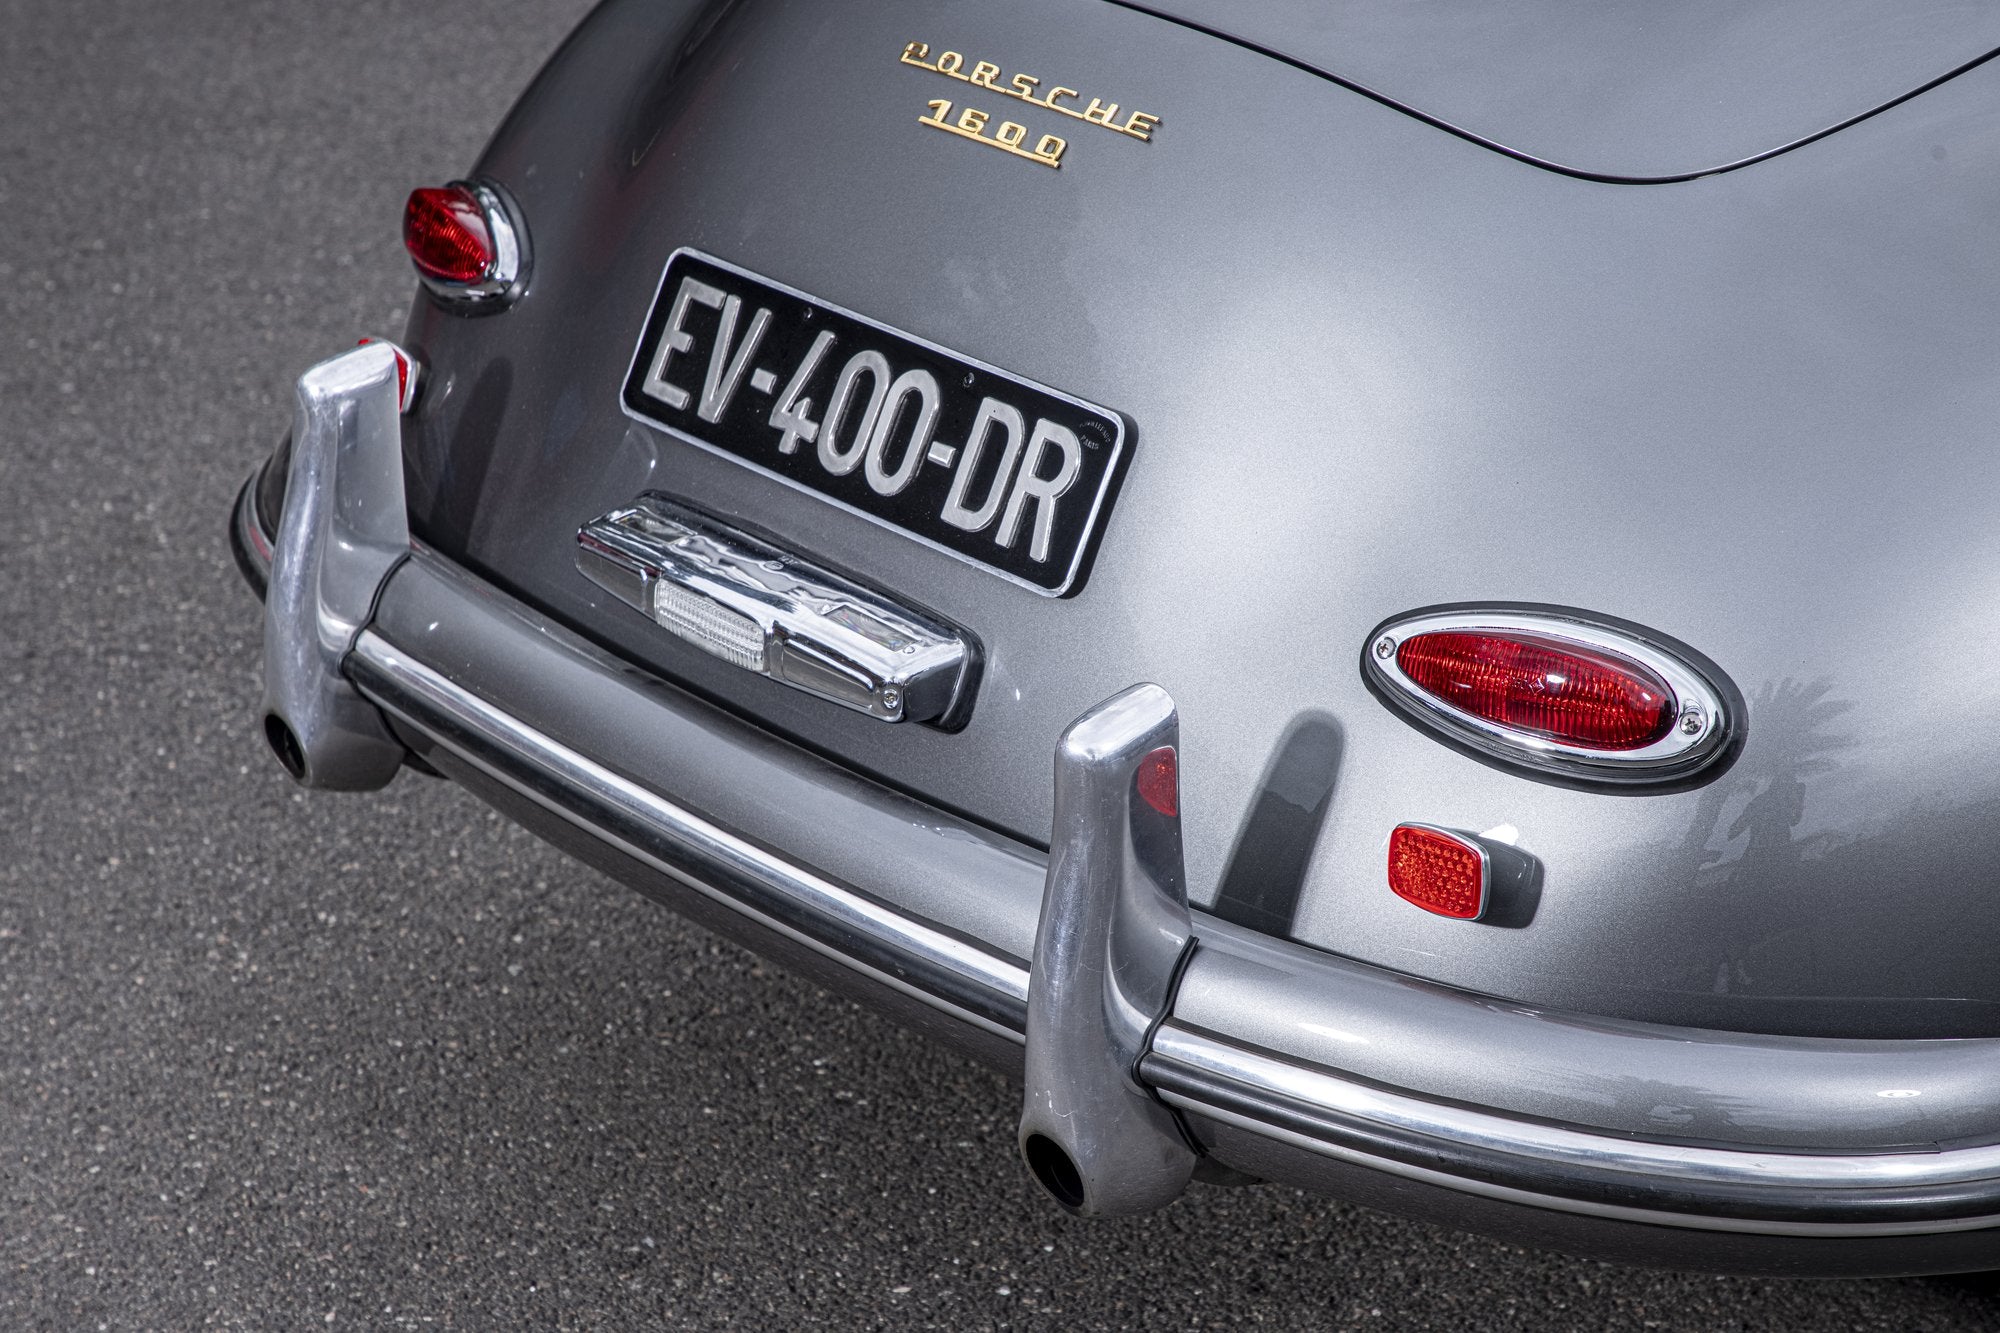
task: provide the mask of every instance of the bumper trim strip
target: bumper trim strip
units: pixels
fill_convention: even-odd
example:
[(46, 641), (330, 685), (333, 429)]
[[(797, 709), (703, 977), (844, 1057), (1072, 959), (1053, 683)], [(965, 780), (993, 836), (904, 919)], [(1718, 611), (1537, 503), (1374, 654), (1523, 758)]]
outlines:
[(1633, 1139), (1502, 1116), (1388, 1090), (1239, 1046), (1169, 1020), (1156, 1035), (1141, 1072), (1169, 1105), (1313, 1152), (1416, 1180), (1511, 1202), (1647, 1224), (1755, 1234), (1821, 1237), (1916, 1235), (2000, 1227), (2000, 1144), (1930, 1152), (1821, 1154), (1713, 1148)]
[[(1392, 1090), (1213, 1037), (1169, 1018), (1139, 1065), (1145, 1082), (1178, 1110), (1291, 1148), (1469, 1194), (1574, 1214), (1713, 1232), (1823, 1238), (1940, 1234), (2000, 1226), (2000, 1144), (1917, 1152), (1811, 1153), (1699, 1147), (1652, 1141), (1484, 1112)], [(580, 755), (419, 662), (370, 629), (359, 637), (346, 669), (365, 697), (512, 789), (579, 828), (765, 927), (945, 1013), (1017, 1043), (1024, 1037), (1029, 969), (773, 854)], [(1228, 951), (1228, 931), (1217, 931), (1213, 944)]]
[(373, 631), (365, 631), (357, 641), (346, 668), (366, 697), (512, 789), (590, 834), (711, 899), (843, 965), (1016, 1044), (1025, 1032), (1028, 968), (884, 906), (849, 888), (804, 870), (590, 760), (528, 726), (398, 649)]
[[(1204, 944), (1138, 1062), (1139, 1081), (1214, 1137), (1223, 1163), (1270, 1175), (1314, 1177), (1314, 1161), (1348, 1163), (1448, 1190), (1564, 1213), (1710, 1233), (1826, 1238), (1942, 1235), (2000, 1228), (2000, 1148), (1988, 1110), (1996, 1041), (1909, 1042), (1769, 1038), (1549, 1014), (1447, 990), (1243, 930), (1198, 912), (1189, 923)], [(1028, 1026), (1030, 967), (1019, 957), (850, 886), (852, 866), (836, 877), (769, 849), (591, 758), (408, 653), (375, 627), (398, 582), (436, 583), (428, 555), (367, 526), (380, 583), (334, 629), (359, 628), (343, 658), (318, 616), (277, 615), (271, 646), (280, 654), (331, 647), (329, 675), (359, 709), (379, 708), (558, 820), (749, 921), (984, 1033), (1020, 1045)], [(1571, 1081), (1543, 1103), (1567, 1107), (1659, 1063), (1699, 1080), (1691, 1090), (1717, 1099), (1743, 1087), (1731, 1124), (1789, 1134), (1790, 1147), (1693, 1145), (1448, 1099), (1449, 1091), (1411, 1092), (1397, 1075), (1423, 1076), (1409, 1061), (1385, 1065), (1378, 1051), (1464, 1057), (1469, 1050), (1511, 1052), (1530, 1040), (1558, 1046)], [(295, 612), (312, 584), (260, 523), (248, 489), (238, 497), (232, 538), (247, 574), (269, 577), (291, 565)], [(1854, 1141), (1849, 1123), (1885, 1083), (1940, 1093), (1914, 1122), (1862, 1115), (1863, 1132), (1948, 1141), (1881, 1147)], [(327, 469), (293, 469), (291, 556), (308, 560), (330, 539), (327, 523), (307, 523), (306, 495), (324, 510), (336, 489)], [(517, 616), (533, 653), (568, 653), (543, 619), (482, 584), (464, 616)], [(1373, 1035), (1335, 1034), (1355, 1044), (1356, 1072), (1322, 1056), (1277, 1053), (1272, 1040), (1338, 1023)], [(355, 380), (326, 386), (388, 404), (379, 349), (365, 348), (329, 364)], [(962, 880), (1002, 886), (1017, 911), (1036, 901), (1020, 882), (1038, 860), (1024, 847)], [(355, 499), (376, 523), (401, 524), (400, 490), (385, 504), (377, 493)], [(580, 658), (567, 666), (578, 682), (616, 677)], [(335, 422), (350, 437), (393, 438), (359, 420)]]

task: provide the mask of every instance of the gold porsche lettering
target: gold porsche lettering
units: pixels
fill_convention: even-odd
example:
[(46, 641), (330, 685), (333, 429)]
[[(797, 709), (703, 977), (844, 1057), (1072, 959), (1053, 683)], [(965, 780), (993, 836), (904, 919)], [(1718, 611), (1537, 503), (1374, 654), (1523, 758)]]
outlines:
[(1125, 136), (1150, 142), (1162, 119), (1158, 115), (1135, 111), (1120, 118), (1120, 104), (1092, 96), (1084, 107), (1069, 104), (1082, 97), (1081, 90), (1057, 84), (1040, 93), (1042, 79), (1020, 72), (1003, 79), (1000, 65), (978, 59), (966, 73), (966, 55), (946, 49), (933, 57), (928, 43), (917, 41), (907, 43), (900, 57), (901, 62), (1082, 121), (1086, 121)]
[(954, 117), (954, 104), (948, 99), (932, 99), (927, 104), (930, 114), (920, 117), (919, 123), (1051, 168), (1060, 168), (1067, 141), (1053, 134), (1042, 134), (1031, 149), (1025, 146), (1028, 133), (1027, 127), (1015, 121), (1004, 121), (987, 132), (992, 119), (987, 112), (971, 107), (961, 108)]

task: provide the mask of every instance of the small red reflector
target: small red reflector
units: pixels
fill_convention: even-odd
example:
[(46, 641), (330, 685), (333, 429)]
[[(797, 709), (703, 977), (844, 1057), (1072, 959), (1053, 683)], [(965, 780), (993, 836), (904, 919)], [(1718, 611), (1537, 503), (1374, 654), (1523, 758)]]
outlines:
[[(416, 368), (412, 358), (399, 346), (393, 343), (385, 343), (395, 356), (398, 375), (398, 392), (400, 409), (406, 413), (413, 404), (415, 393), (414, 379)], [(357, 340), (357, 346), (367, 346), (383, 341), (372, 337), (363, 337)]]
[(1419, 688), (1459, 710), (1512, 731), (1586, 749), (1629, 752), (1656, 743), (1669, 733), (1677, 716), (1677, 700), (1661, 676), (1638, 662), (1589, 646), (1522, 631), (1447, 630), (1413, 635), (1396, 648), (1397, 667)]
[(1487, 888), (1487, 861), (1480, 846), (1468, 838), (1420, 825), (1399, 825), (1391, 834), (1388, 852), (1388, 880), (1393, 893), (1431, 913), (1455, 919), (1476, 919), (1484, 913)]
[(1178, 813), (1178, 784), (1176, 751), (1171, 747), (1160, 747), (1142, 757), (1137, 768), (1136, 787), (1139, 795), (1152, 809), (1165, 816), (1176, 817)]
[(425, 275), (443, 282), (472, 286), (489, 278), (497, 263), (497, 251), (481, 205), (471, 191), (462, 187), (420, 188), (408, 196), (403, 225), (404, 244), (418, 269)]

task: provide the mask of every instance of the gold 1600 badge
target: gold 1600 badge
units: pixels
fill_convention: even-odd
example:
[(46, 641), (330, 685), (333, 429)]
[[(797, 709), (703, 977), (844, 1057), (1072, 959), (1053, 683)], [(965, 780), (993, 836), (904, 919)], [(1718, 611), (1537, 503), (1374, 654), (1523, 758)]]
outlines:
[[(1161, 121), (1157, 115), (1135, 111), (1121, 119), (1119, 104), (1094, 97), (1082, 105), (1080, 90), (1057, 84), (1041, 92), (1042, 79), (1018, 72), (1002, 81), (1002, 67), (987, 61), (968, 62), (960, 52), (946, 50), (932, 58), (928, 43), (910, 41), (901, 53), (900, 62), (925, 70), (1148, 143)], [(970, 105), (954, 111), (953, 101), (941, 98), (928, 101), (929, 113), (919, 117), (920, 124), (965, 138), (1051, 168), (1060, 168), (1069, 144), (1062, 136), (1044, 133), (1029, 142), (1030, 129), (1018, 122), (1004, 119), (995, 124), (993, 115)]]

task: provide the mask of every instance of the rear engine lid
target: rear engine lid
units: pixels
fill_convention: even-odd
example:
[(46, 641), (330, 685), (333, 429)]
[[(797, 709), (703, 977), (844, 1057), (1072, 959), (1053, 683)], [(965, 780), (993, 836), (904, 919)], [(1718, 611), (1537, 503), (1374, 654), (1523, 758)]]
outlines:
[[(1141, 681), (1179, 704), (1181, 815), (1190, 898), (1226, 921), (1507, 1003), (1674, 1025), (1855, 1039), (2000, 1034), (2000, 915), (1991, 911), (2000, 804), (1988, 662), (2000, 640), (1981, 576), (2000, 568), (1991, 497), (2000, 491), (1992, 219), (2000, 214), (2000, 63), (1975, 71), (1809, 149), (1684, 189), (1620, 189), (1522, 165), (1243, 45), (1100, 0), (768, 0), (736, 6), (692, 56), (653, 0), (601, 6), (500, 134), (476, 175), (507, 188), (533, 231), (533, 291), (501, 316), (468, 320), (426, 298), (408, 336), (432, 376), (405, 429), (413, 536), (653, 677), (698, 693), (838, 766), (1025, 842), (1052, 842), (1054, 746), (1075, 718)], [(1359, 658), (1391, 620), (1465, 603), (1571, 608), (1669, 637), (1705, 657), (1746, 700), (1742, 749), (1707, 781), (1630, 795), (1538, 780), (1444, 745), (1373, 694)], [(668, 628), (578, 569), (578, 530), (657, 493), (965, 637), (980, 674), (964, 726), (895, 723), (773, 675), (774, 614), (719, 636), (736, 661)], [(911, 451), (862, 429), (868, 401), (904, 380), (914, 442), (922, 369), (936, 381), (936, 437), (962, 463), (988, 396), (1019, 410), (1021, 429), (978, 433), (991, 458), (1047, 420), (1083, 440), (1091, 404), (1123, 420), (1126, 460), (1078, 579), (1023, 588), (992, 559), (1032, 539), (1025, 501), (1012, 547), (998, 540), (1009, 504), (976, 479), (957, 498), (990, 517), (940, 528), (959, 472), (939, 461), (898, 492)], [(1388, 839), (1407, 824), (1460, 833), (1535, 859), (1475, 921), (1422, 910), (1388, 878)], [(1020, 73), (1078, 91), (1075, 115), (998, 91)], [(785, 850), (821, 866), (860, 864), (851, 828)], [(1155, 122), (1149, 139), (1090, 122), (1091, 99)], [(821, 367), (788, 392), (824, 330), (844, 319)], [(977, 561), (947, 531), (992, 530)], [(1044, 136), (1068, 141), (1058, 169), (1033, 154)], [(727, 626), (680, 602), (681, 629)], [(850, 422), (832, 409), (850, 364)]]
[(1636, 181), (1704, 174), (1797, 144), (1913, 94), (2000, 49), (2000, 7), (1959, 0), (1916, 0), (1889, 6), (1862, 0), (1706, 0), (1676, 4), (1616, 3), (1580, 5), (1544, 0), (1495, 5), (1468, 0), (1264, 0), (1116, 0), (1262, 49), (1380, 96), (1508, 151), (1579, 174)]

